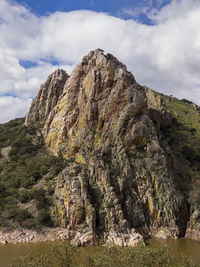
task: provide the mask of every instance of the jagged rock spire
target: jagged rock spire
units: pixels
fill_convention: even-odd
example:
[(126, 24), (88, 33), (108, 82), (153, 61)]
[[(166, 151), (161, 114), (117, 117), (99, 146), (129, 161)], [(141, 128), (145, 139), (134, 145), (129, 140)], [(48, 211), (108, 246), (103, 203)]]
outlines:
[[(166, 111), (161, 107), (162, 103), (156, 98), (147, 99), (149, 94), (145, 88), (136, 83), (134, 76), (127, 70), (125, 65), (120, 62), (113, 56), (109, 54), (105, 55), (102, 50), (98, 49), (91, 52), (77, 65), (69, 78), (62, 73), (63, 79), (56, 79), (51, 76), (41, 88), (39, 94), (33, 102), (26, 120), (26, 124), (39, 120), (45, 123), (42, 130), (45, 146), (55, 155), (60, 155), (69, 161), (62, 173), (56, 178), (56, 186), (53, 198), (54, 206), (52, 213), (52, 219), (56, 225), (66, 227), (71, 231), (88, 234), (88, 238), (94, 238), (98, 234), (106, 233), (109, 240), (116, 244), (134, 244), (135, 230), (141, 233), (168, 229), (167, 235), (172, 237), (184, 235), (187, 223), (187, 210), (184, 197), (176, 184), (176, 173), (172, 164), (173, 155), (167, 145), (163, 146), (162, 141), (159, 137), (158, 131), (152, 120), (152, 115), (162, 121)], [(150, 113), (149, 109), (156, 111)]]
[(60, 96), (62, 95), (63, 91), (64, 85), (69, 76), (68, 75), (64, 70), (60, 69), (59, 69), (55, 71), (50, 75), (49, 75), (45, 83), (41, 85), (40, 89), (37, 96), (36, 97), (32, 102), (30, 109), (27, 115), (26, 114), (25, 125), (27, 125), (37, 122), (41, 124), (43, 124), (47, 118), (49, 114), (56, 105)]

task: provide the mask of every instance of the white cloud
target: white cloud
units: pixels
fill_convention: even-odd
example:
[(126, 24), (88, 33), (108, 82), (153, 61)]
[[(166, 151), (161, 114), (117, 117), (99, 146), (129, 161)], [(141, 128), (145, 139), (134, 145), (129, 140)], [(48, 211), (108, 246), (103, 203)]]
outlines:
[[(0, 0), (0, 94), (6, 94), (16, 95), (18, 100), (22, 100), (21, 105), (37, 93), (40, 84), (57, 66), (53, 66), (51, 62), (56, 61), (59, 66), (65, 69), (70, 73), (73, 67), (92, 49), (101, 48), (108, 52), (113, 54), (126, 64), (139, 83), (147, 85), (156, 90), (182, 98), (187, 98), (200, 104), (199, 96), (200, 84), (199, 78), (200, 68), (200, 0), (174, 0), (168, 5), (160, 9), (144, 8), (143, 12), (156, 24), (152, 26), (144, 25), (134, 20), (125, 20), (111, 16), (108, 14), (89, 11), (56, 12), (47, 16), (37, 17), (24, 7), (7, 0)], [(20, 60), (29, 60), (36, 63), (36, 67), (26, 68), (20, 65)], [(19, 113), (24, 116), (27, 103)], [(13, 111), (13, 118), (18, 114)], [(159, 7), (159, 0), (157, 0), (157, 7)]]
[(5, 97), (0, 97), (0, 122), (3, 123), (15, 118), (20, 117), (26, 113), (30, 105), (32, 100), (31, 99), (17, 98), (9, 96), (3, 96)]
[(168, 4), (169, 1), (167, 0), (144, 0), (138, 2), (137, 6), (134, 5), (134, 6), (125, 7), (120, 10), (119, 15), (121, 15), (123, 17), (129, 15), (127, 16), (131, 17), (136, 20), (140, 21), (140, 16), (143, 15), (152, 19), (151, 16), (155, 16), (155, 14), (158, 14), (161, 9), (163, 9), (164, 6)]
[(198, 0), (172, 0), (171, 3), (171, 4), (164, 6), (161, 10), (155, 9), (149, 10), (149, 13), (147, 14), (151, 20), (152, 19), (155, 23), (163, 23), (167, 21), (174, 20), (183, 19), (183, 18), (187, 19), (188, 14), (189, 14), (193, 11), (198, 10), (200, 7), (200, 1)]

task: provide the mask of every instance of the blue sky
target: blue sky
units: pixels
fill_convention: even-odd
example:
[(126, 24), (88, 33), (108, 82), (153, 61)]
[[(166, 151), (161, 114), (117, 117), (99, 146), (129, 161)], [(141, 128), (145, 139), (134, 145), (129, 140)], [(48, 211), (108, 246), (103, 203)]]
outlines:
[[(56, 1), (48, 0), (17, 0), (18, 3), (28, 7), (31, 11), (40, 16), (42, 15), (46, 15), (49, 13), (53, 13), (57, 11), (65, 12), (77, 10), (90, 10), (100, 12), (106, 12), (114, 16), (121, 17), (127, 19), (133, 18), (130, 14), (123, 12), (123, 10), (128, 9), (133, 10), (138, 9), (143, 10), (145, 7), (151, 9), (155, 8), (159, 10), (163, 7), (170, 3), (171, 0), (161, 0), (163, 1), (157, 0), (54, 0)], [(136, 18), (145, 24), (152, 24), (152, 21), (144, 14), (140, 13)]]
[(70, 74), (74, 68), (89, 51), (100, 48), (112, 54), (125, 64), (135, 77), (136, 81), (142, 85), (146, 85), (157, 91), (180, 98), (186, 98), (200, 105), (200, 80), (199, 76), (200, 70), (200, 0), (118, 0), (81, 0), (77, 1), (67, 0), (0, 0), (0, 123), (16, 117), (24, 116), (28, 110), (33, 97), (35, 97), (41, 84), (45, 81), (48, 75), (58, 68), (62, 68)]

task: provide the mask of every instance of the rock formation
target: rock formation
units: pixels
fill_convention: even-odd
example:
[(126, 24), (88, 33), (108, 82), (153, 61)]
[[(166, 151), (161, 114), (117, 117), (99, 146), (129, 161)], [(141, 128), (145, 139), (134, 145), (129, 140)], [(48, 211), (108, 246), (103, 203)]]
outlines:
[(30, 109), (26, 117), (25, 123), (26, 127), (32, 123), (39, 122), (43, 124), (44, 122), (47, 118), (50, 112), (56, 105), (60, 96), (62, 95), (64, 85), (68, 77), (69, 77), (64, 70), (62, 70), (58, 69), (50, 75), (45, 83), (41, 85), (40, 89), (37, 96), (32, 102)]
[(173, 153), (168, 145), (162, 141), (160, 127), (171, 127), (172, 119), (165, 107), (163, 99), (154, 95), (150, 89), (139, 85), (131, 73), (127, 71), (126, 67), (110, 54), (105, 55), (102, 50), (98, 49), (84, 57), (81, 63), (76, 66), (70, 77), (64, 71), (59, 70), (50, 75), (46, 83), (42, 85), (37, 97), (33, 102), (26, 118), (26, 126), (34, 122), (40, 122), (45, 145), (54, 155), (63, 157), (67, 160), (66, 168), (58, 175), (51, 210), (51, 216), (55, 226), (64, 227), (71, 231), (75, 231), (81, 235), (89, 236), (93, 241), (103, 237), (110, 242), (122, 245), (133, 245), (144, 236), (151, 234), (164, 237), (179, 237), (185, 235), (189, 214), (187, 202), (178, 182), (181, 178), (177, 170)]

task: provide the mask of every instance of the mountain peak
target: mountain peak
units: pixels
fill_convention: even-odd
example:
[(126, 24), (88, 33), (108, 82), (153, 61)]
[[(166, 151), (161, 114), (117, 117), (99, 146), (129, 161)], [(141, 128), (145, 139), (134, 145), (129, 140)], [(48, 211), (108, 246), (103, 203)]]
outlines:
[[(122, 63), (115, 57), (111, 54), (110, 53), (106, 54), (105, 55), (104, 50), (100, 49), (97, 49), (93, 51), (88, 52), (90, 53), (84, 57), (83, 58), (81, 63), (79, 65), (86, 66), (90, 69), (93, 68), (97, 70), (99, 69), (106, 68), (107, 71), (111, 71), (111, 69), (121, 69), (121, 75), (123, 72), (127, 72), (128, 74), (126, 66)], [(133, 75), (129, 73), (132, 79), (135, 81)], [(87, 71), (87, 68), (86, 69)]]
[(27, 115), (26, 114), (25, 124), (26, 126), (32, 123), (38, 123), (36, 122), (44, 123), (52, 109), (54, 108), (57, 103), (59, 98), (62, 94), (64, 85), (69, 76), (68, 75), (65, 71), (61, 69), (56, 69), (53, 73), (49, 75), (45, 83), (41, 85), (38, 94), (34, 100), (33, 100), (29, 111)]
[(120, 62), (113, 56), (109, 54), (105, 55), (102, 50), (98, 49), (91, 52), (82, 59), (81, 63), (77, 65), (66, 82), (63, 91), (62, 97), (58, 102), (58, 104), (48, 118), (43, 131), (46, 141), (46, 145), (56, 154), (62, 154), (68, 157), (68, 153), (63, 152), (66, 148), (61, 145), (59, 135), (72, 141), (76, 139), (80, 131), (87, 133), (95, 129), (101, 130), (106, 129), (106, 132), (111, 126), (120, 117), (120, 113), (127, 112), (123, 110), (128, 108), (130, 113), (136, 114), (141, 111), (146, 104), (145, 96), (145, 92), (143, 88), (137, 84), (132, 74), (128, 72), (125, 65)]
[[(124, 244), (131, 244), (135, 237), (135, 229), (143, 234), (155, 230), (159, 232), (164, 227), (168, 228), (168, 236), (181, 236), (185, 234), (188, 217), (186, 203), (183, 195), (176, 186), (175, 177), (177, 172), (172, 165), (172, 153), (167, 145), (163, 146), (158, 126), (167, 120), (166, 127), (170, 126), (171, 118), (165, 109), (161, 98), (157, 97), (148, 89), (139, 85), (131, 73), (127, 71), (127, 67), (110, 54), (104, 54), (103, 50), (97, 49), (84, 57), (69, 76), (62, 71), (55, 71), (41, 87), (37, 97), (33, 102), (25, 123), (39, 120), (43, 123), (42, 132), (46, 148), (56, 156), (61, 156), (70, 162), (56, 180), (56, 186), (53, 198), (54, 203), (53, 218), (54, 224), (78, 231), (83, 228), (84, 233), (88, 233), (91, 238), (95, 238), (97, 233), (107, 232), (107, 238), (117, 245), (118, 240), (126, 240)], [(157, 126), (153, 121), (157, 120)]]

